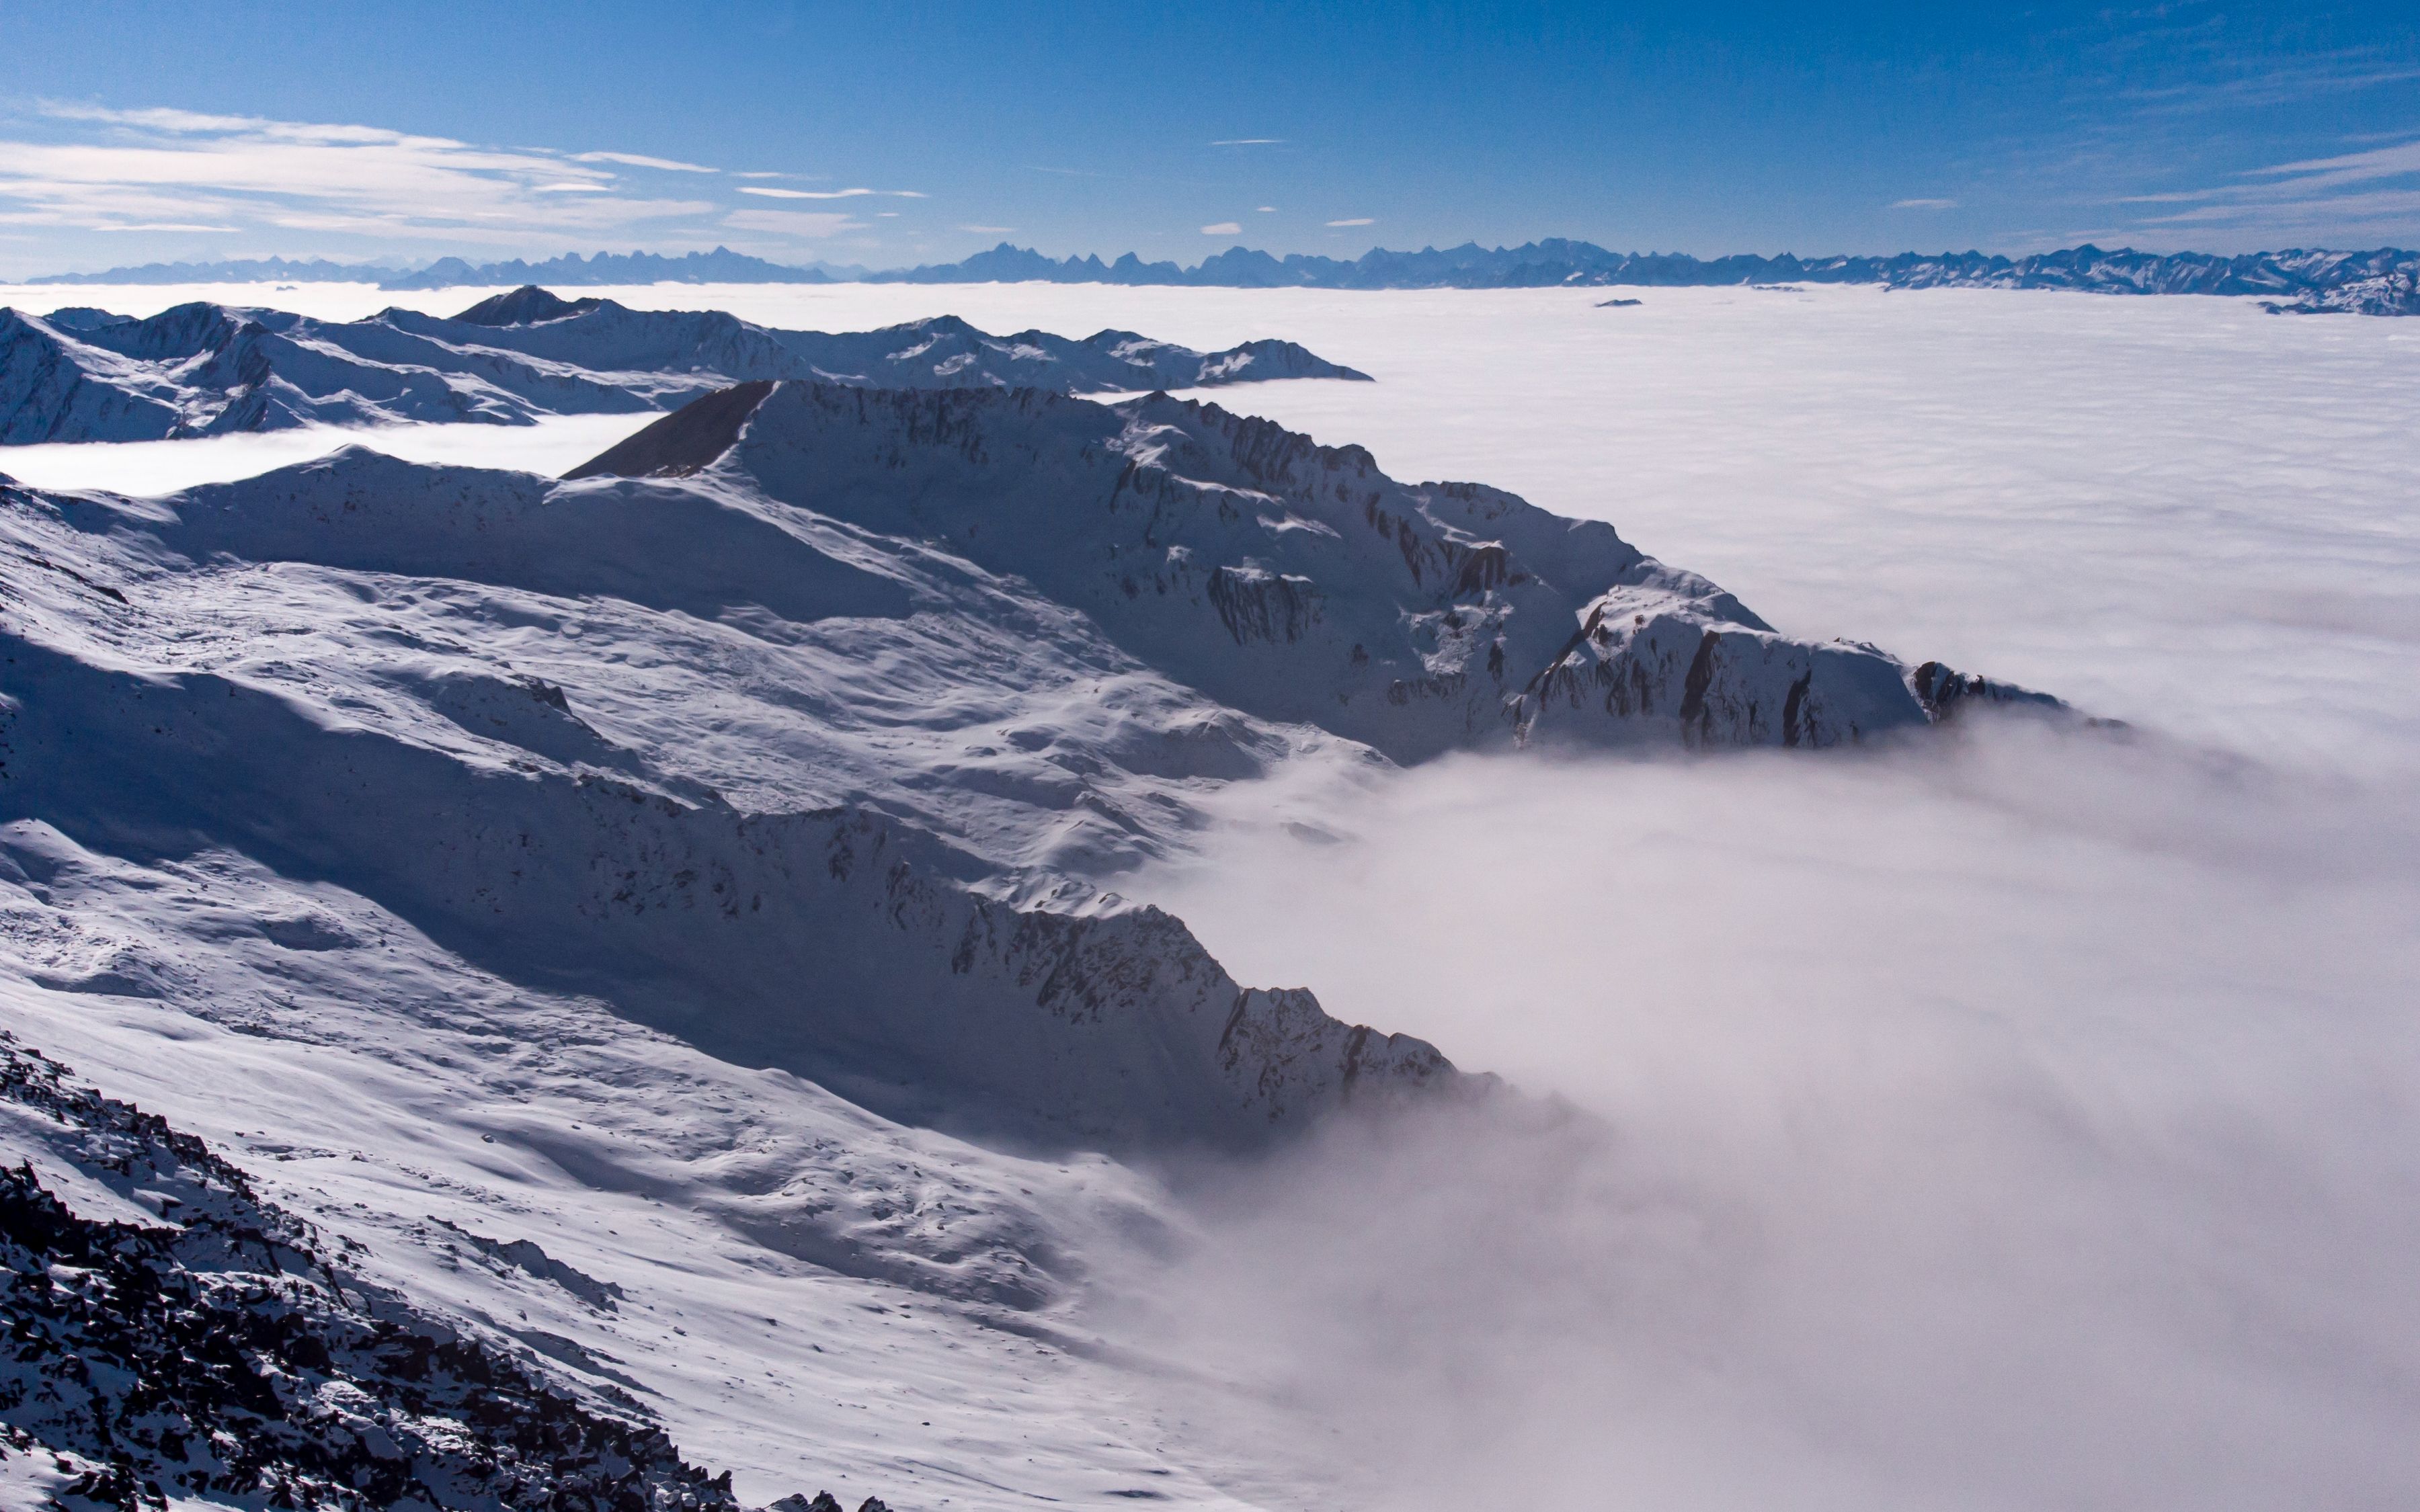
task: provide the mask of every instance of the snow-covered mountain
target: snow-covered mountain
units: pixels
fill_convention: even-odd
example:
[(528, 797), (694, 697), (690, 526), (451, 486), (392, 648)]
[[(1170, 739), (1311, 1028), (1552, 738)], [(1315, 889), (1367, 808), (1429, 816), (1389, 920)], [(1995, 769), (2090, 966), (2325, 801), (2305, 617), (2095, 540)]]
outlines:
[(1112, 330), (1079, 342), (1035, 331), (996, 338), (949, 316), (864, 333), (771, 331), (720, 312), (637, 312), (605, 300), (566, 301), (528, 286), (445, 319), (396, 308), (358, 322), (325, 322), (281, 312), (189, 303), (142, 321), (75, 307), (39, 318), (0, 309), (0, 443), (147, 440), (265, 430), (302, 424), (411, 421), (525, 423), (540, 415), (630, 412), (668, 408), (729, 382), (785, 378), (897, 387), (1035, 387), (1076, 393), (1206, 386), (1287, 378), (1366, 378), (1286, 342), (1260, 340), (1212, 355)]
[(2304, 288), (2290, 301), (2264, 301), (2264, 307), (2273, 313), (2300, 314), (2348, 313), (2375, 316), (2420, 316), (2420, 257), (2408, 256), (2394, 260), (2375, 258), (2357, 266), (2354, 276), (2343, 281)]
[(420, 466), (361, 451), (152, 502), (8, 489), (8, 806), (81, 837), (189, 834), (362, 892), (497, 970), (611, 997), (626, 1013), (749, 1064), (781, 1064), (901, 1118), (939, 1116), (1090, 1140), (1251, 1140), (1368, 1086), (1447, 1075), (1429, 1046), (1333, 1023), (1307, 995), (1243, 990), (1167, 917), (1093, 895), (1084, 884), (1179, 842), (1196, 788), (1348, 740), (1399, 760), (1523, 740), (1827, 746), (1930, 723), (1958, 696), (2031, 697), (1858, 646), (1793, 641), (1705, 580), (1649, 560), (1605, 525), (1566, 521), (1482, 486), (1396, 484), (1366, 454), (1159, 394), (1112, 407), (1031, 391), (889, 391), (783, 381), (729, 390), (671, 415), (560, 484), (520, 473)]
[[(1189, 267), (1126, 255), (1053, 257), (1005, 242), (957, 262), (888, 270), (839, 270), (849, 280), (931, 285), (1030, 282), (1209, 287), (1422, 288), (1519, 288), (1573, 285), (1707, 286), (1795, 282), (1881, 285), (1892, 287), (2057, 288), (2118, 294), (2201, 294), (2280, 297), (2294, 313), (2414, 314), (2412, 299), (2384, 297), (2420, 272), (2420, 254), (2395, 248), (2357, 251), (2294, 249), (2227, 255), (2103, 249), (2090, 244), (2014, 257), (1982, 253), (1717, 256), (1612, 251), (1586, 241), (1551, 238), (1515, 247), (1464, 245), (1410, 252), (1376, 248), (1352, 259), (1232, 247)], [(330, 264), (240, 263), (157, 265), (32, 280), (37, 284), (131, 284), (378, 279), (391, 290), (549, 282), (568, 286), (661, 282), (830, 283), (834, 273), (822, 267), (787, 267), (721, 250), (674, 258), (637, 253), (475, 265), (449, 256), (413, 273)]]
[(873, 281), (926, 284), (1029, 281), (1195, 286), (1351, 288), (1479, 288), (1626, 285), (1695, 286), (1782, 283), (1875, 284), (1897, 288), (1939, 287), (2059, 288), (2105, 293), (2288, 296), (2307, 301), (2294, 308), (2382, 314), (2410, 313), (2391, 301), (2329, 295), (2420, 271), (2420, 255), (2389, 247), (2365, 253), (2298, 249), (2226, 256), (2195, 253), (2158, 254), (2085, 245), (2012, 258), (1980, 252), (1817, 256), (1738, 255), (1704, 259), (1679, 254), (1619, 253), (1585, 241), (1549, 239), (1517, 247), (1481, 248), (1475, 243), (1407, 253), (1376, 248), (1353, 260), (1233, 247), (1187, 269), (1173, 262), (1145, 262), (1130, 253), (1108, 262), (1097, 256), (1053, 259), (1005, 242), (956, 263), (869, 275)]
[(1124, 651), (1183, 684), (1261, 718), (1316, 726), (1408, 761), (1452, 748), (1531, 739), (1823, 747), (1931, 722), (1954, 697), (2036, 698), (1928, 664), (1915, 671), (1867, 645), (1805, 643), (1781, 635), (1713, 583), (1644, 556), (1605, 523), (1566, 520), (1481, 484), (1398, 484), (1359, 447), (1326, 448), (1270, 423), (1158, 394), (1112, 407), (1036, 393), (862, 391), (785, 382), (661, 421), (571, 475), (700, 473), (886, 536), (924, 540), (1078, 610)]
[[(1825, 746), (1923, 729), (1966, 700), (2035, 696), (1857, 645), (1793, 640), (1705, 580), (1482, 485), (1396, 483), (1365, 453), (1161, 393), (1109, 405), (1028, 388), (900, 389), (766, 378), (707, 393), (565, 478), (412, 463), (364, 450), (153, 500), (0, 486), (0, 994), (20, 1036), (209, 1136), (273, 1201), (329, 1235), (286, 1344), (246, 1362), (328, 1409), (292, 1407), (287, 1454), (247, 1473), (349, 1477), (453, 1401), (386, 1396), (390, 1339), (333, 1305), (380, 1288), (458, 1329), (509, 1402), (561, 1396), (646, 1452), (546, 1473), (634, 1476), (702, 1509), (823, 1485), (972, 1508), (1137, 1498), (1232, 1512), (1239, 1498), (1166, 1449), (1166, 1425), (1118, 1415), (1120, 1353), (1068, 1311), (1096, 1257), (1171, 1242), (1148, 1167), (1080, 1153), (1260, 1149), (1345, 1106), (1500, 1094), (1419, 1040), (1337, 1022), (1309, 992), (1238, 983), (1174, 917), (1103, 890), (1136, 862), (1183, 848), (1223, 789), (1295, 763), (1371, 764), (1527, 741)], [(92, 1228), (125, 1211), (53, 1214), (44, 1195), (236, 1209), (240, 1179), (186, 1151), (105, 1173), (74, 1153), (132, 1116), (43, 1091), (43, 1125), (8, 1149), (63, 1156), (0, 1195), (46, 1225), (27, 1259), (220, 1293), (213, 1237)], [(565, 313), (530, 299), (473, 313), (541, 348), (613, 306)], [(473, 1433), (427, 1466), (474, 1491), (520, 1473)], [(130, 1371), (178, 1380), (166, 1322), (119, 1339)], [(85, 1456), (83, 1419), (16, 1417), (0, 1418)], [(93, 1317), (98, 1294), (44, 1292), (44, 1328)], [(233, 1302), (178, 1325), (241, 1333), (253, 1315)], [(753, 1477), (720, 1489), (680, 1456)]]

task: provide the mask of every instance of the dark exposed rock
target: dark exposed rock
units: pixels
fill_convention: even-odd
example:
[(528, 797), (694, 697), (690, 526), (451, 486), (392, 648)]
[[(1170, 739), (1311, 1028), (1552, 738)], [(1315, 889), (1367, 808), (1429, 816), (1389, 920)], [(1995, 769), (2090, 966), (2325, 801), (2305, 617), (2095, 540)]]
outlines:
[(599, 476), (678, 476), (693, 473), (712, 464), (737, 440), (745, 424), (777, 385), (757, 380), (711, 393), (637, 432), (606, 452), (565, 474), (566, 481)]
[(70, 1209), (28, 1163), (0, 1174), (0, 1455), (37, 1454), (57, 1472), (53, 1507), (164, 1508), (173, 1498), (284, 1508), (545, 1508), (564, 1512), (713, 1512), (737, 1506), (729, 1479), (687, 1463), (658, 1426), (574, 1395), (472, 1335), (354, 1275), (329, 1258), (314, 1227), (258, 1199), (244, 1173), (159, 1118), (70, 1083), (64, 1067), (0, 1034), (0, 1097), (56, 1130), (45, 1148), (88, 1181), (157, 1206), (159, 1224), (103, 1221)]
[(597, 308), (604, 301), (593, 297), (567, 301), (536, 285), (525, 285), (507, 293), (493, 296), (468, 308), (452, 318), (459, 322), (496, 327), (533, 324), (566, 317)]

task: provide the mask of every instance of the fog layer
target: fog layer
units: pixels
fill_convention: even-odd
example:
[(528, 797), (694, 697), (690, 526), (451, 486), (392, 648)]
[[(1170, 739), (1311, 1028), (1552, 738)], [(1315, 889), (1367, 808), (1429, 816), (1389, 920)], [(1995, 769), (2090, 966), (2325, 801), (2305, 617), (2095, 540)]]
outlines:
[(1975, 729), (1951, 748), (1834, 761), (1451, 762), (1345, 791), (1306, 789), (1237, 824), (1196, 868), (1148, 881), (1246, 980), (1315, 983), (1333, 1012), (1421, 1034), (1572, 1113), (1481, 1106), (1355, 1129), (1271, 1169), (1203, 1179), (1202, 1247), (1148, 1292), (1162, 1310), (1129, 1326), (1176, 1353), (1215, 1357), (1310, 1420), (1344, 1425), (1349, 1501), (1378, 1507), (1490, 1497), (1517, 1504), (1689, 1507), (2388, 1506), (2420, 1478), (2420, 1301), (2410, 1281), (2420, 1241), (2420, 1056), (2411, 1009), (2420, 972), (2420, 820), (2404, 794), (2305, 784), (2163, 747), (2014, 728)]

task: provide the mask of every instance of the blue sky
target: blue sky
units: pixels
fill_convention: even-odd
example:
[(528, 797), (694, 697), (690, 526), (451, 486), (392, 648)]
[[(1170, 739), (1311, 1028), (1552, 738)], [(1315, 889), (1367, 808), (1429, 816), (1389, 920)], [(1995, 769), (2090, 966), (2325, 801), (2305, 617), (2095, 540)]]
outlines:
[(2126, 8), (1919, 6), (825, 5), (782, 0), (580, 6), (0, 4), (0, 272), (28, 273), (165, 258), (275, 255), (413, 259), (730, 245), (776, 258), (892, 265), (954, 258), (1004, 239), (1057, 254), (1132, 251), (1190, 262), (1233, 244), (1323, 253), (1570, 235), (1627, 251), (2035, 250), (2082, 241), (2214, 250), (2420, 243), (2420, 7), (2177, 4)]

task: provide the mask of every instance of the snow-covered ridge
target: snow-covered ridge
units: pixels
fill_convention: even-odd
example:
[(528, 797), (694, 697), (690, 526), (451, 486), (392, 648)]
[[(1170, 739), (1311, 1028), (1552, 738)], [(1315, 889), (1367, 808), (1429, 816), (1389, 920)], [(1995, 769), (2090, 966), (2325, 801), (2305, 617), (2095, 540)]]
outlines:
[[(1110, 407), (1043, 393), (917, 393), (780, 384), (759, 400), (714, 471), (778, 501), (887, 535), (934, 540), (988, 571), (1029, 582), (1095, 625), (1123, 650), (1184, 685), (1260, 718), (1315, 725), (1406, 761), (1461, 748), (1544, 738), (1600, 743), (1674, 739), (1703, 746), (1828, 746), (1933, 722), (1958, 696), (2052, 702), (1929, 664), (1915, 670), (1867, 645), (1792, 640), (1707, 580), (1645, 557), (1605, 523), (1565, 520), (1483, 484), (1398, 484), (1360, 447), (1334, 447), (1212, 405), (1155, 395)], [(651, 439), (644, 430), (617, 451), (644, 455)]]
[[(1411, 252), (1375, 248), (1353, 260), (1232, 247), (1188, 268), (1172, 261), (1146, 262), (1131, 251), (1109, 261), (1096, 255), (1056, 258), (1005, 242), (954, 263), (886, 270), (837, 270), (843, 279), (921, 285), (1034, 282), (1202, 287), (1423, 288), (1526, 288), (1574, 285), (1714, 286), (1798, 282), (1920, 287), (2055, 288), (2122, 294), (2204, 294), (2273, 297), (2277, 311), (2420, 314), (2412, 290), (2420, 254), (2395, 248), (2357, 251), (2293, 249), (2226, 255), (2080, 246), (2014, 257), (1978, 252), (1869, 255), (1734, 255), (1703, 259), (1686, 255), (1611, 251), (1589, 242), (1553, 237), (1516, 247), (1465, 245)], [(829, 284), (835, 270), (785, 266), (719, 248), (675, 258), (644, 254), (570, 254), (532, 265), (520, 259), (478, 265), (447, 256), (413, 273), (378, 267), (254, 260), (209, 264), (163, 264), (35, 279), (35, 285), (375, 280), (390, 290), (549, 283), (566, 286), (687, 282)]]
[(309, 424), (357, 424), (398, 421), (522, 424), (547, 414), (631, 413), (668, 408), (731, 382), (789, 378), (895, 387), (1038, 387), (1071, 393), (1181, 388), (1291, 378), (1365, 378), (1288, 342), (1257, 341), (1212, 355), (1115, 330), (1078, 342), (1037, 331), (996, 338), (949, 316), (858, 334), (775, 331), (718, 312), (638, 312), (597, 299), (567, 301), (531, 286), (484, 301), (451, 320), (395, 308), (360, 321), (327, 322), (281, 312), (189, 303), (142, 321), (76, 307), (39, 317), (0, 309), (0, 443), (149, 440), (276, 429)]
[[(1096, 256), (1052, 259), (1005, 242), (957, 263), (871, 275), (874, 280), (925, 284), (1026, 281), (1239, 287), (1404, 288), (1526, 288), (1565, 286), (1714, 286), (1784, 283), (1866, 284), (1896, 288), (1955, 287), (2064, 289), (2114, 294), (2266, 295), (2294, 301), (2279, 308), (2300, 311), (2351, 310), (2368, 314), (2414, 314), (2408, 292), (2420, 255), (2392, 247), (2363, 251), (2300, 249), (2223, 255), (2189, 252), (2153, 253), (2086, 245), (2014, 257), (1978, 252), (1820, 256), (1734, 255), (1704, 259), (1683, 255), (1612, 251), (1589, 242), (1556, 238), (1512, 247), (1482, 248), (1474, 243), (1408, 252), (1375, 249), (1353, 260), (1232, 247), (1187, 270), (1172, 262), (1146, 263), (1130, 252), (1109, 263)], [(2399, 285), (2408, 295), (2399, 302), (2376, 297)]]
[[(1452, 1075), (1425, 1043), (1335, 1023), (1307, 993), (1245, 990), (1168, 915), (1061, 888), (1049, 909), (1011, 901), (1032, 860), (1078, 861), (1100, 831), (1131, 841), (1181, 828), (1187, 772), (1249, 772), (1290, 740), (1166, 686), (1048, 608), (975, 589), (950, 564), (679, 487), (422, 468), (359, 452), (151, 506), (9, 491), (5, 517), (23, 593), (8, 620), (7, 811), (115, 848), (220, 846), (365, 895), (505, 976), (586, 994), (738, 1064), (783, 1066), (887, 1113), (1072, 1145), (1256, 1141), (1349, 1097)], [(1021, 706), (1050, 705), (1067, 731), (1030, 741), (1031, 717), (996, 736), (1013, 754), (970, 752), (961, 721), (988, 728)], [(590, 676), (528, 656), (538, 625), (579, 649), (597, 627)], [(923, 760), (883, 726), (922, 725)], [(652, 698), (656, 678), (681, 685), (689, 704)], [(574, 710), (640, 734), (624, 746)], [(760, 807), (737, 809), (721, 791), (752, 787)], [(1089, 673), (1092, 710), (1063, 705)], [(696, 683), (667, 666), (667, 652), (706, 674)]]

